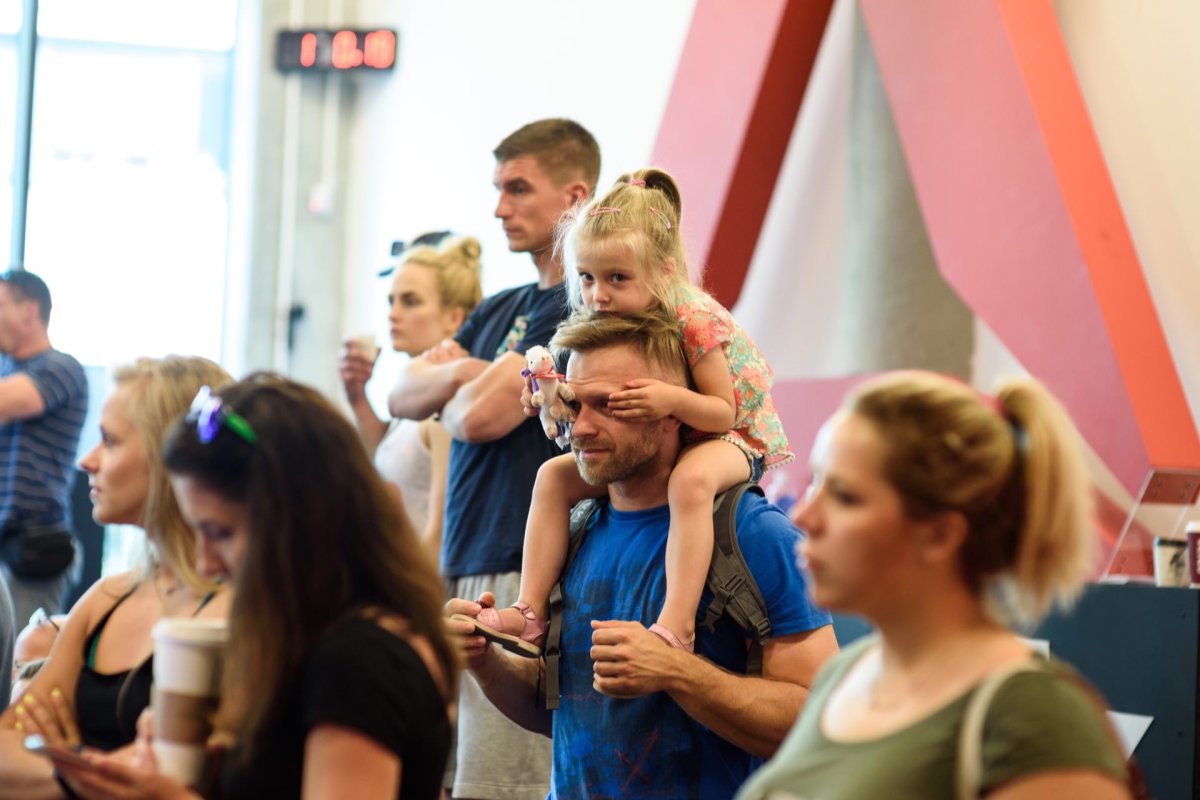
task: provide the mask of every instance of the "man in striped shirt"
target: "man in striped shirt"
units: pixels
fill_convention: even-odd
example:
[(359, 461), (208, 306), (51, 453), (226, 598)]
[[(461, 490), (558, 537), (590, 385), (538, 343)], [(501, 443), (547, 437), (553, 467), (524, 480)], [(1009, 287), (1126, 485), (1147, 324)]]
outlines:
[(23, 270), (11, 270), (0, 275), (0, 571), (11, 594), (18, 628), (41, 606), (50, 614), (57, 612), (68, 585), (76, 547), (70, 528), (69, 499), (74, 461), (88, 405), (88, 391), (85, 373), (76, 359), (53, 348), (47, 334), (52, 301), (47, 286), (38, 276)]

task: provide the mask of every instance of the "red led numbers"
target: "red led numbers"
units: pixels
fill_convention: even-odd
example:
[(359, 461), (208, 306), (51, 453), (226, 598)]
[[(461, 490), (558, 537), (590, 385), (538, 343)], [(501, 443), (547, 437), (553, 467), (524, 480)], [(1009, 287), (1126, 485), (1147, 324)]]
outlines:
[(314, 30), (280, 31), (277, 40), (277, 68), (282, 71), (310, 71), (391, 70), (396, 62), (397, 38), (395, 31), (384, 29), (366, 30), (337, 29), (333, 30)]
[(358, 45), (358, 36), (354, 31), (342, 30), (333, 34), (331, 56), (331, 66), (336, 69), (352, 69), (363, 65), (363, 54)]
[(301, 39), (299, 57), (299, 64), (303, 67), (311, 67), (315, 66), (316, 56), (317, 38), (315, 34), (310, 32), (303, 35)]
[(389, 69), (395, 64), (396, 46), (396, 34), (389, 30), (378, 30), (367, 33), (364, 38), (363, 52), (365, 66), (377, 69)]

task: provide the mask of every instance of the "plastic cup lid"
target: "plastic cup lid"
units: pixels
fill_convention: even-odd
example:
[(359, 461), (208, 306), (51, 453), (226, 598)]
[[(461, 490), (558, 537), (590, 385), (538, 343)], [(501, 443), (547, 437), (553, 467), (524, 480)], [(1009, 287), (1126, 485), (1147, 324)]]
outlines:
[(225, 620), (178, 618), (165, 618), (160, 620), (153, 626), (152, 637), (157, 641), (170, 641), (182, 643), (211, 644), (224, 643), (228, 638), (228, 626)]

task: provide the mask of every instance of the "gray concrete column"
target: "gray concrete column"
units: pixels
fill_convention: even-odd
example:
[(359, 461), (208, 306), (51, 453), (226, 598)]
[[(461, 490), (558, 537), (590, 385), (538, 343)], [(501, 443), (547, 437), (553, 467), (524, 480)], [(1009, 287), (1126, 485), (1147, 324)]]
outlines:
[[(299, 4), (303, 20), (292, 20), (295, 4), (284, 0), (240, 4), (239, 39), (234, 69), (233, 152), (231, 167), (231, 227), (224, 360), (237, 375), (252, 369), (274, 369), (337, 396), (336, 353), (342, 332), (342, 270), (347, 154), (345, 130), (355, 102), (354, 75), (328, 74), (283, 75), (274, 68), (277, 31), (293, 27), (329, 27), (328, 16), (335, 5), (340, 24), (351, 18), (351, 4), (335, 0), (307, 0)], [(288, 325), (289, 310), (297, 317)]]
[(845, 372), (874, 371), (901, 368), (923, 368), (969, 377), (974, 343), (973, 315), (939, 274), (903, 154), (888, 101), (863, 21), (857, 16), (850, 130), (850, 180), (847, 204), (842, 290), (834, 345), (838, 367)]

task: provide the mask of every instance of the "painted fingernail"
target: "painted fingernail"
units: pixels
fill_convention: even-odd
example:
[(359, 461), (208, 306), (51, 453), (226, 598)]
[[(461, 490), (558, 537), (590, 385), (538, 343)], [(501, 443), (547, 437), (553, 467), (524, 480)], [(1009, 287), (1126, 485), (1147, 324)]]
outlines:
[(26, 714), (26, 710), (23, 705), (19, 704), (15, 708), (15, 714), (18, 716), (23, 716)]
[(57, 687), (51, 690), (51, 696), (56, 699), (60, 699), (63, 697), (61, 690), (57, 688)]
[(30, 705), (36, 705), (37, 701), (31, 694), (26, 694), (23, 699), (23, 702)]
[(24, 732), (24, 727), (23, 722), (19, 721), (15, 723), (15, 729), (20, 732)]

